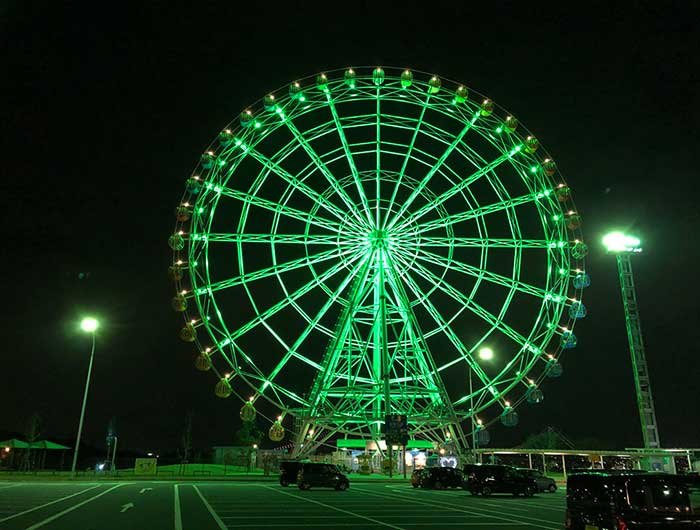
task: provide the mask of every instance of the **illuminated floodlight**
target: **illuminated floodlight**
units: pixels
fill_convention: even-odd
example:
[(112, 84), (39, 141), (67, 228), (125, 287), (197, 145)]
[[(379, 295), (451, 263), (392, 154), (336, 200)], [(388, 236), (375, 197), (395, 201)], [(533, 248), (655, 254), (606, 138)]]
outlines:
[(478, 354), (480, 359), (485, 360), (490, 360), (493, 358), (494, 354), (493, 355), (493, 350), (487, 347), (484, 347), (479, 350)]
[(90, 332), (91, 333), (96, 331), (98, 327), (98, 321), (94, 318), (90, 317), (82, 318), (81, 325), (81, 329), (86, 332)]
[(609, 252), (640, 252), (643, 250), (640, 246), (641, 242), (638, 238), (624, 234), (624, 233), (616, 231), (617, 232), (612, 232), (605, 235), (602, 241)]

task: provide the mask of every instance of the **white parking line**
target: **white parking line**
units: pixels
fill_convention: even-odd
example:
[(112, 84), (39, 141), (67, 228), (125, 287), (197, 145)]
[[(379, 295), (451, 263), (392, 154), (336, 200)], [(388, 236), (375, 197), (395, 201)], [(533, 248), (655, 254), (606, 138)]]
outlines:
[(406, 530), (405, 528), (386, 523), (376, 519), (352, 512), (348, 510), (344, 510), (340, 508), (298, 495), (294, 495), (268, 486), (265, 488), (293, 498), (299, 499), (319, 505), (327, 508), (359, 518), (384, 526), (398, 530)]
[(202, 494), (197, 485), (193, 485), (194, 490), (195, 490), (201, 499), (203, 503), (219, 527), (219, 528), (223, 530), (227, 530), (227, 527), (212, 508), (211, 506)]
[(174, 488), (174, 524), (175, 530), (182, 530), (182, 525), (181, 508), (179, 494), (179, 485), (175, 483)]
[[(425, 501), (421, 501), (414, 498), (409, 502), (431, 506), (437, 506), (445, 509), (449, 511), (455, 511), (478, 516), (487, 516), (499, 520), (526, 526), (532, 526), (536, 528), (547, 530), (559, 530), (559, 527), (549, 526), (545, 526), (540, 523), (555, 524), (551, 521), (527, 516), (516, 516), (533, 521), (536, 521), (540, 524), (535, 524), (528, 521), (513, 519), (505, 517), (499, 515), (495, 515), (488, 510), (480, 509), (477, 507), (470, 507), (466, 509), (456, 507), (452, 504), (434, 500), (429, 502)], [(378, 497), (382, 497), (394, 499), (401, 499), (404, 497), (393, 494), (381, 493), (377, 493), (357, 488), (352, 489), (368, 495)], [(480, 511), (471, 511), (473, 510), (482, 510)]]
[(0, 519), (0, 523), (20, 516), (48, 506), (62, 501), (76, 496), (99, 487), (99, 485), (95, 485), (90, 488), (83, 490), (67, 496), (63, 497), (29, 509), (9, 516), (4, 518)]
[(126, 484), (117, 484), (111, 488), (100, 493), (94, 496), (68, 508), (38, 523), (27, 528), (26, 530), (34, 530), (43, 526), (88, 503)]
[(23, 484), (9, 484), (11, 485), (1, 486), (0, 485), (0, 490), (4, 490), (9, 489), (15, 487), (21, 486)]

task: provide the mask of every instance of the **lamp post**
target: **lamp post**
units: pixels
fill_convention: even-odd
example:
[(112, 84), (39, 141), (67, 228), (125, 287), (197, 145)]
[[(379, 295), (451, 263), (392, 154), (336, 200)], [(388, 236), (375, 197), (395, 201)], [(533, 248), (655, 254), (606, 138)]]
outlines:
[[(472, 457), (475, 463), (476, 461), (476, 438), (475, 431), (474, 412), (473, 397), (472, 374), (473, 369), (469, 368), (469, 383), (470, 405), (471, 417), (470, 415), (471, 425), (472, 451)], [(478, 355), (481, 360), (491, 360), (493, 357), (493, 352), (489, 347), (484, 347), (479, 350)]]
[(623, 302), (629, 346), (642, 431), (644, 448), (659, 448), (660, 444), (656, 417), (641, 330), (641, 322), (637, 302), (631, 262), (631, 255), (642, 251), (639, 239), (619, 232), (613, 232), (606, 235), (602, 240), (609, 253), (615, 253)]
[(75, 478), (79, 447), (82, 431), (88, 393), (94, 356), (96, 340), (95, 333), (99, 325), (97, 319), (90, 317), (85, 317), (81, 322), (81, 328), (83, 331), (92, 335), (92, 345), (88, 369), (85, 386), (80, 418), (71, 470), (71, 476)]

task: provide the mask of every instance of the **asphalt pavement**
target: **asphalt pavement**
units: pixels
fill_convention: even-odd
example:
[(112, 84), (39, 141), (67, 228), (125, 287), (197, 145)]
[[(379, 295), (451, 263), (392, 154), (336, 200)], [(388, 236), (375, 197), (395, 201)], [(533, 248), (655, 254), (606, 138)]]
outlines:
[(506, 496), (476, 497), (461, 489), (440, 491), (416, 489), (405, 483), (353, 483), (347, 492), (318, 488), (303, 492), (294, 486), (284, 488), (273, 482), (208, 482), (204, 481), (110, 482), (0, 482), (0, 530), (32, 530), (40, 528), (50, 530), (181, 530), (266, 529), (281, 528), (292, 530), (311, 528), (423, 530), (441, 528), (480, 528), (557, 530), (563, 528), (565, 496), (562, 490), (552, 494), (540, 494), (532, 498)]

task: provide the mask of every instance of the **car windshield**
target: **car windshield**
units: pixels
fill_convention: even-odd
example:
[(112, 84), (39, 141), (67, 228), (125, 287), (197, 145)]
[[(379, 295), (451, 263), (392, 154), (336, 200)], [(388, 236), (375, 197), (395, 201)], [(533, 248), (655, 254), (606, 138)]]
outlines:
[(690, 498), (687, 489), (673, 481), (669, 481), (664, 479), (656, 480), (647, 479), (643, 481), (630, 481), (628, 485), (628, 501), (630, 506), (638, 510), (645, 511), (662, 512), (685, 513), (690, 512)]

